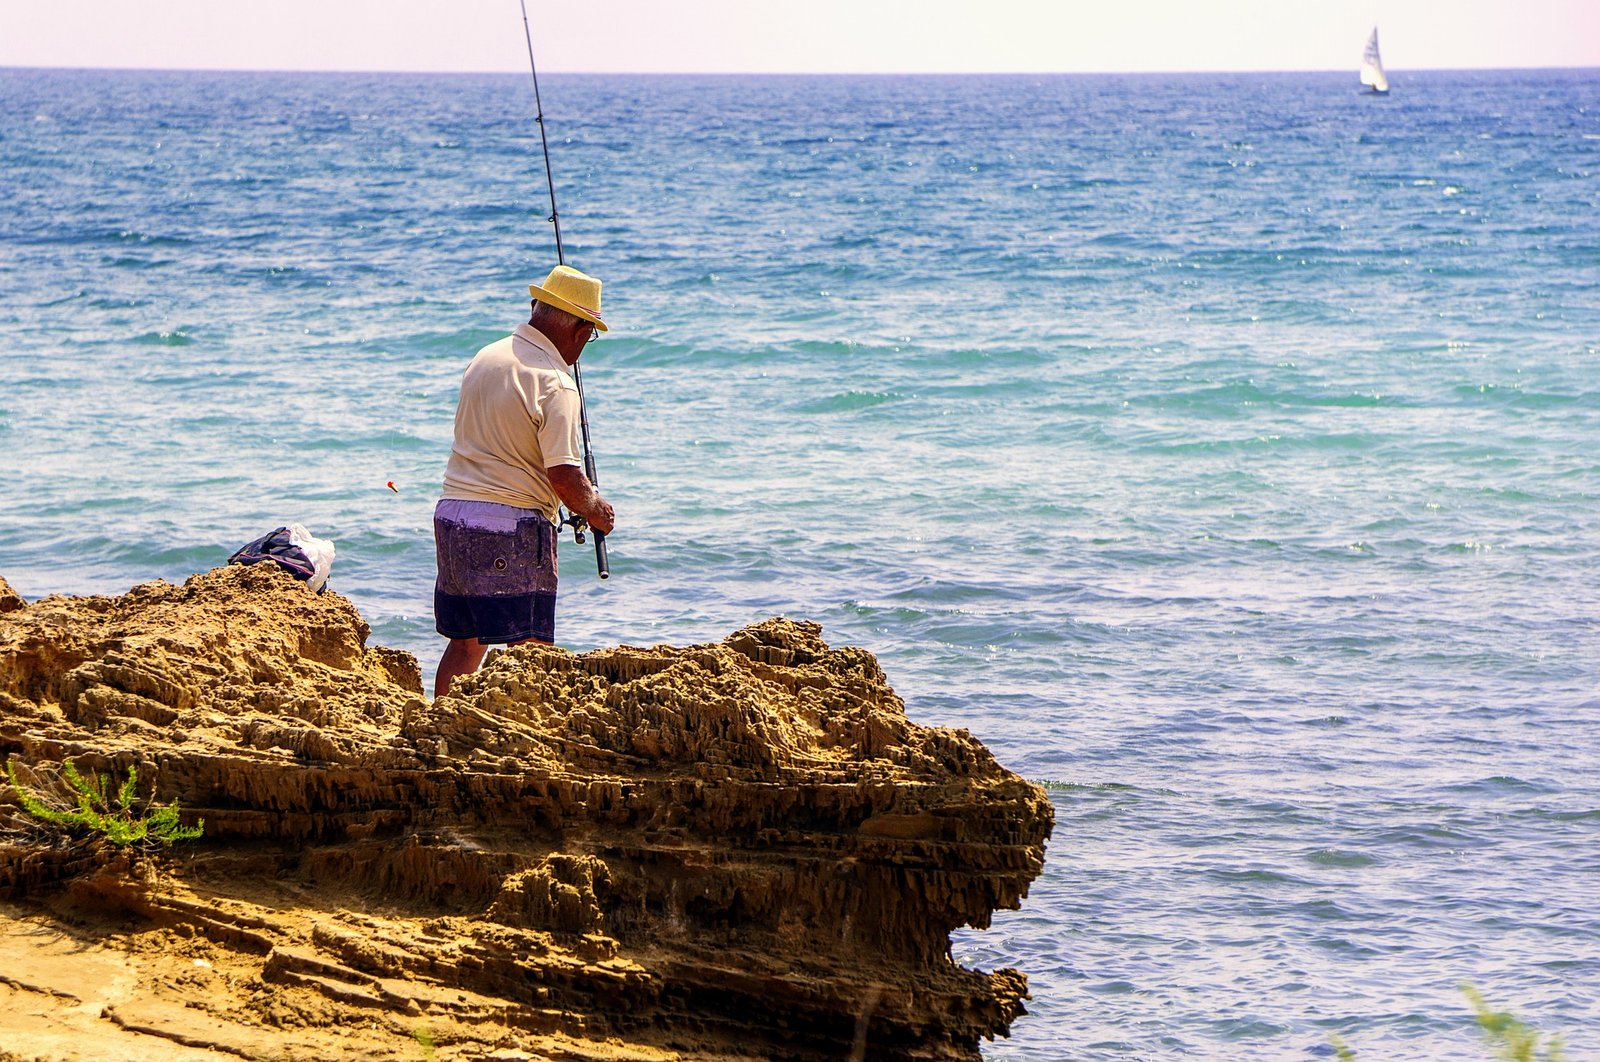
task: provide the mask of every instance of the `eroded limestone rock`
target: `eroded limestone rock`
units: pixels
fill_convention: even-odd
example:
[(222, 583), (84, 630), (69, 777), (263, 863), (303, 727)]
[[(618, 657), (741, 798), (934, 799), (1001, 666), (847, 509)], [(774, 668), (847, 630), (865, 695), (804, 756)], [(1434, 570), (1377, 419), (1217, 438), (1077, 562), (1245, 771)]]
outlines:
[[(47, 598), (0, 616), (0, 757), (15, 757), (38, 789), (50, 790), (63, 759), (106, 773), (136, 765), (162, 801), (180, 800), (187, 821), (204, 816), (206, 837), (159, 861), (53, 841), (0, 796), (0, 915), (14, 923), (0, 950), (0, 969), (46, 998), (53, 985), (14, 976), (33, 938), (132, 957), (137, 989), (111, 1013), (139, 1016), (139, 1035), (251, 1055), (266, 1041), (299, 1058), (401, 1049), (424, 1021), (434, 1042), (465, 1058), (505, 1050), (583, 1058), (976, 1058), (979, 1039), (1004, 1033), (1022, 1010), (1027, 981), (1018, 971), (972, 972), (949, 961), (949, 931), (1018, 904), (1040, 868), (1053, 813), (1043, 791), (1000, 767), (970, 734), (913, 725), (869, 652), (826, 645), (816, 624), (770, 619), (708, 646), (619, 647), (580, 655), (534, 645), (499, 652), (448, 697), (428, 703), (411, 655), (366, 645), (369, 628), (344, 597), (311, 594), (284, 573), (264, 567), (215, 569), (178, 586), (149, 582), (118, 598)], [(178, 989), (199, 963), (218, 973), (199, 994)], [(32, 1052), (85, 1050), (38, 1034)]]
[(4, 578), (0, 576), (0, 613), (13, 612), (26, 606), (26, 602), (10, 585)]

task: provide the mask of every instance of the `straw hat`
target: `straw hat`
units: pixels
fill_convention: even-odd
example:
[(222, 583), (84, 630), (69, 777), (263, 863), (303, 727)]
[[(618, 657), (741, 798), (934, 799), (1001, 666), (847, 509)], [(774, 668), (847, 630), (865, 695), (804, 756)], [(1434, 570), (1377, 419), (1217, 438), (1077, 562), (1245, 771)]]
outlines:
[(602, 331), (609, 330), (601, 315), (601, 281), (569, 266), (559, 265), (550, 272), (543, 285), (529, 285), (531, 298), (586, 320)]

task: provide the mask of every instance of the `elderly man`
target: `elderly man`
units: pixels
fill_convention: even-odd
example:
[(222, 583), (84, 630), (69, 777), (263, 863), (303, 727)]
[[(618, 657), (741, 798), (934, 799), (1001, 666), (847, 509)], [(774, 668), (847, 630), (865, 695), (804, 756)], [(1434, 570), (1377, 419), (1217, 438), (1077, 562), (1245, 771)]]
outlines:
[(541, 286), (531, 284), (532, 314), (513, 334), (480, 349), (464, 373), (455, 420), (454, 441), (434, 519), (438, 575), (435, 590), (436, 630), (450, 639), (436, 676), (435, 696), (446, 695), (454, 678), (477, 670), (490, 644), (553, 643), (557, 577), (556, 544), (561, 504), (602, 532), (612, 531), (615, 512), (582, 471), (579, 394), (571, 369), (592, 337), (607, 328), (601, 317), (601, 281), (567, 266), (557, 266)]

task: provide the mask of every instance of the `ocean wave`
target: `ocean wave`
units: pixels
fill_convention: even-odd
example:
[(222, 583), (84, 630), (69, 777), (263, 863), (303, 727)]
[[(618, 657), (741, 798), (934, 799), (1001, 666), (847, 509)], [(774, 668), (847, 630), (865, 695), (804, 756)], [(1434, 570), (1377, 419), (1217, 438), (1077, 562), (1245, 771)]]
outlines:
[(194, 334), (182, 327), (173, 329), (142, 333), (133, 337), (128, 341), (136, 344), (146, 346), (171, 347), (183, 347), (188, 346), (195, 342)]
[(794, 407), (797, 412), (811, 414), (848, 413), (866, 409), (901, 400), (904, 396), (893, 392), (847, 391), (800, 402)]

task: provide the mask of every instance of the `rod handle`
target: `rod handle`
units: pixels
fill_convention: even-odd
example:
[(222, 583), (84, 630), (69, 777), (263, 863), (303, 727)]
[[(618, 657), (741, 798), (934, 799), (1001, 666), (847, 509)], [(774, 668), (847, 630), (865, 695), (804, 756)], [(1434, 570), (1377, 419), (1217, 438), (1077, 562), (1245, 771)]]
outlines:
[(609, 579), (610, 574), (609, 567), (608, 553), (606, 545), (606, 535), (596, 529), (591, 528), (594, 540), (599, 578), (603, 580)]

